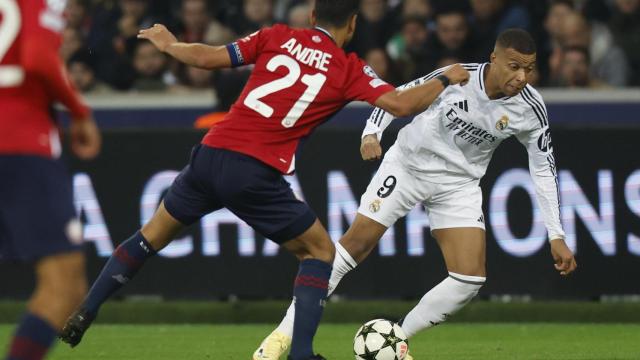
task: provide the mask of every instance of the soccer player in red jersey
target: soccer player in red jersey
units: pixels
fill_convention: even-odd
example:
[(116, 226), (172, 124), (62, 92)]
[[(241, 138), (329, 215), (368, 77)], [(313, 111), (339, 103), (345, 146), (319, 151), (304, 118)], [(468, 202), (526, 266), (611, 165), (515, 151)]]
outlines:
[(9, 360), (36, 360), (44, 357), (67, 318), (82, 300), (87, 288), (83, 255), (81, 251), (81, 226), (76, 217), (70, 176), (59, 158), (61, 149), (57, 125), (51, 114), (51, 106), (58, 101), (69, 109), (72, 119), (70, 131), (72, 151), (81, 159), (91, 159), (98, 154), (100, 147), (100, 135), (89, 110), (71, 86), (58, 55), (58, 49), (61, 42), (60, 32), (64, 26), (64, 1), (26, 0), (0, 0), (0, 261), (20, 261), (34, 264), (36, 276), (36, 288), (28, 304), (26, 313), (17, 328), (5, 358)]
[[(293, 29), (281, 24), (266, 28), (227, 46), (212, 46), (180, 43), (162, 24), (140, 31), (139, 38), (150, 40), (158, 49), (189, 65), (209, 69), (255, 64), (252, 75), (240, 96), (224, 120), (214, 125), (192, 153), (190, 162), (176, 179), (151, 220), (137, 233), (118, 247), (95, 282), (82, 306), (68, 321), (62, 336), (63, 340), (75, 347), (95, 317), (101, 304), (136, 273), (146, 259), (165, 247), (179, 231), (208, 213), (226, 207), (260, 233), (295, 254), (301, 262), (294, 286), (296, 312), (290, 357), (294, 360), (324, 359), (313, 353), (312, 341), (320, 320), (335, 252), (335, 248), (328, 234), (308, 205), (297, 199), (282, 175), (295, 170), (295, 156), (300, 140), (352, 100), (366, 101), (399, 116), (407, 115), (424, 110), (442, 89), (444, 82), (435, 80), (405, 91), (398, 91), (377, 77), (370, 67), (354, 54), (346, 54), (341, 48), (353, 37), (359, 0), (316, 0), (312, 16), (313, 29)], [(451, 83), (465, 83), (470, 74), (460, 66), (453, 66), (445, 75)]]

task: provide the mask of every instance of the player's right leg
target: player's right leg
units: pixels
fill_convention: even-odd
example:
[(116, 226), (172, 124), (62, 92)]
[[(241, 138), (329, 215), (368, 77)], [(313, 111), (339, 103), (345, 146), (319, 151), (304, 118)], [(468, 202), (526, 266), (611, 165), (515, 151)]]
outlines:
[(213, 201), (209, 190), (202, 187), (198, 179), (208, 166), (209, 162), (207, 156), (197, 156), (200, 146), (196, 146), (192, 154), (190, 164), (185, 167), (175, 180), (164, 199), (149, 222), (139, 231), (119, 245), (109, 259), (80, 307), (68, 320), (60, 336), (61, 340), (75, 346), (80, 342), (84, 334), (96, 317), (101, 306), (108, 299), (118, 290), (130, 281), (141, 268), (147, 259), (153, 256), (171, 242), (182, 229), (196, 221), (206, 214), (222, 207)]
[[(376, 246), (388, 227), (393, 225), (397, 219), (403, 216), (425, 197), (424, 189), (420, 188), (411, 174), (397, 162), (394, 152), (390, 151), (387, 155), (362, 197), (360, 207), (354, 221), (348, 230), (336, 245), (336, 253), (329, 282), (328, 297), (333, 292), (343, 277), (365, 259)], [(275, 360), (285, 353), (289, 346), (293, 332), (296, 310), (294, 301), (288, 308), (284, 317), (276, 329), (264, 339), (253, 355), (253, 360)]]

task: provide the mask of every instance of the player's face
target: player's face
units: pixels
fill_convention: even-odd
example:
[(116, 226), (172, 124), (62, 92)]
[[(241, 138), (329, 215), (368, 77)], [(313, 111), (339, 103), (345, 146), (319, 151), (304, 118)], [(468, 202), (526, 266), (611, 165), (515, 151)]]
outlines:
[(491, 56), (492, 68), (495, 72), (494, 73), (495, 78), (500, 86), (501, 92), (507, 96), (516, 96), (526, 86), (535, 70), (536, 54), (527, 55), (520, 53), (515, 50), (510, 48), (504, 49), (497, 48)]

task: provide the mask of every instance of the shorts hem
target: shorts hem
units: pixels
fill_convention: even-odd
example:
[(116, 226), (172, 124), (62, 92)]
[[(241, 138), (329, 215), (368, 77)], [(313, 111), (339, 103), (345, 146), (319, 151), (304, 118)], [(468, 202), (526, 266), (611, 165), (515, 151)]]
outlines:
[(430, 231), (443, 229), (458, 228), (479, 228), (486, 231), (485, 225), (474, 222), (467, 223), (457, 222), (459, 223), (451, 224), (452, 223), (447, 224), (443, 224), (438, 226), (434, 226), (430, 224)]
[(172, 209), (171, 200), (167, 198), (169, 194), (168, 193), (162, 201), (166, 210), (169, 214), (170, 215), (184, 226), (188, 226), (196, 222), (199, 218), (193, 218), (185, 219), (184, 217), (178, 216), (176, 214), (177, 212)]
[(265, 234), (264, 236), (280, 245), (296, 238), (305, 232), (314, 224), (317, 219), (316, 215), (310, 208), (304, 214), (282, 229), (271, 234)]
[(388, 224), (382, 219), (377, 218), (369, 213), (365, 213), (365, 212), (358, 209), (357, 213), (362, 215), (368, 218), (369, 219), (374, 221), (388, 228), (392, 227), (398, 219), (392, 221)]

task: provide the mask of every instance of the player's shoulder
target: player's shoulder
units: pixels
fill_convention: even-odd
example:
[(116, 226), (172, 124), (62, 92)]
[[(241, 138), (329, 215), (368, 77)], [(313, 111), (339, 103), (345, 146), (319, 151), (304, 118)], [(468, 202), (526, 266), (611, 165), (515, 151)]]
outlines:
[(539, 91), (529, 84), (527, 84), (523, 89), (520, 94), (521, 99), (528, 103), (536, 103), (540, 105), (540, 106), (544, 106), (545, 104), (544, 100), (542, 96)]
[(534, 123), (539, 123), (545, 127), (548, 123), (548, 113), (542, 96), (532, 85), (527, 84), (516, 98), (522, 108), (526, 118), (530, 119)]

